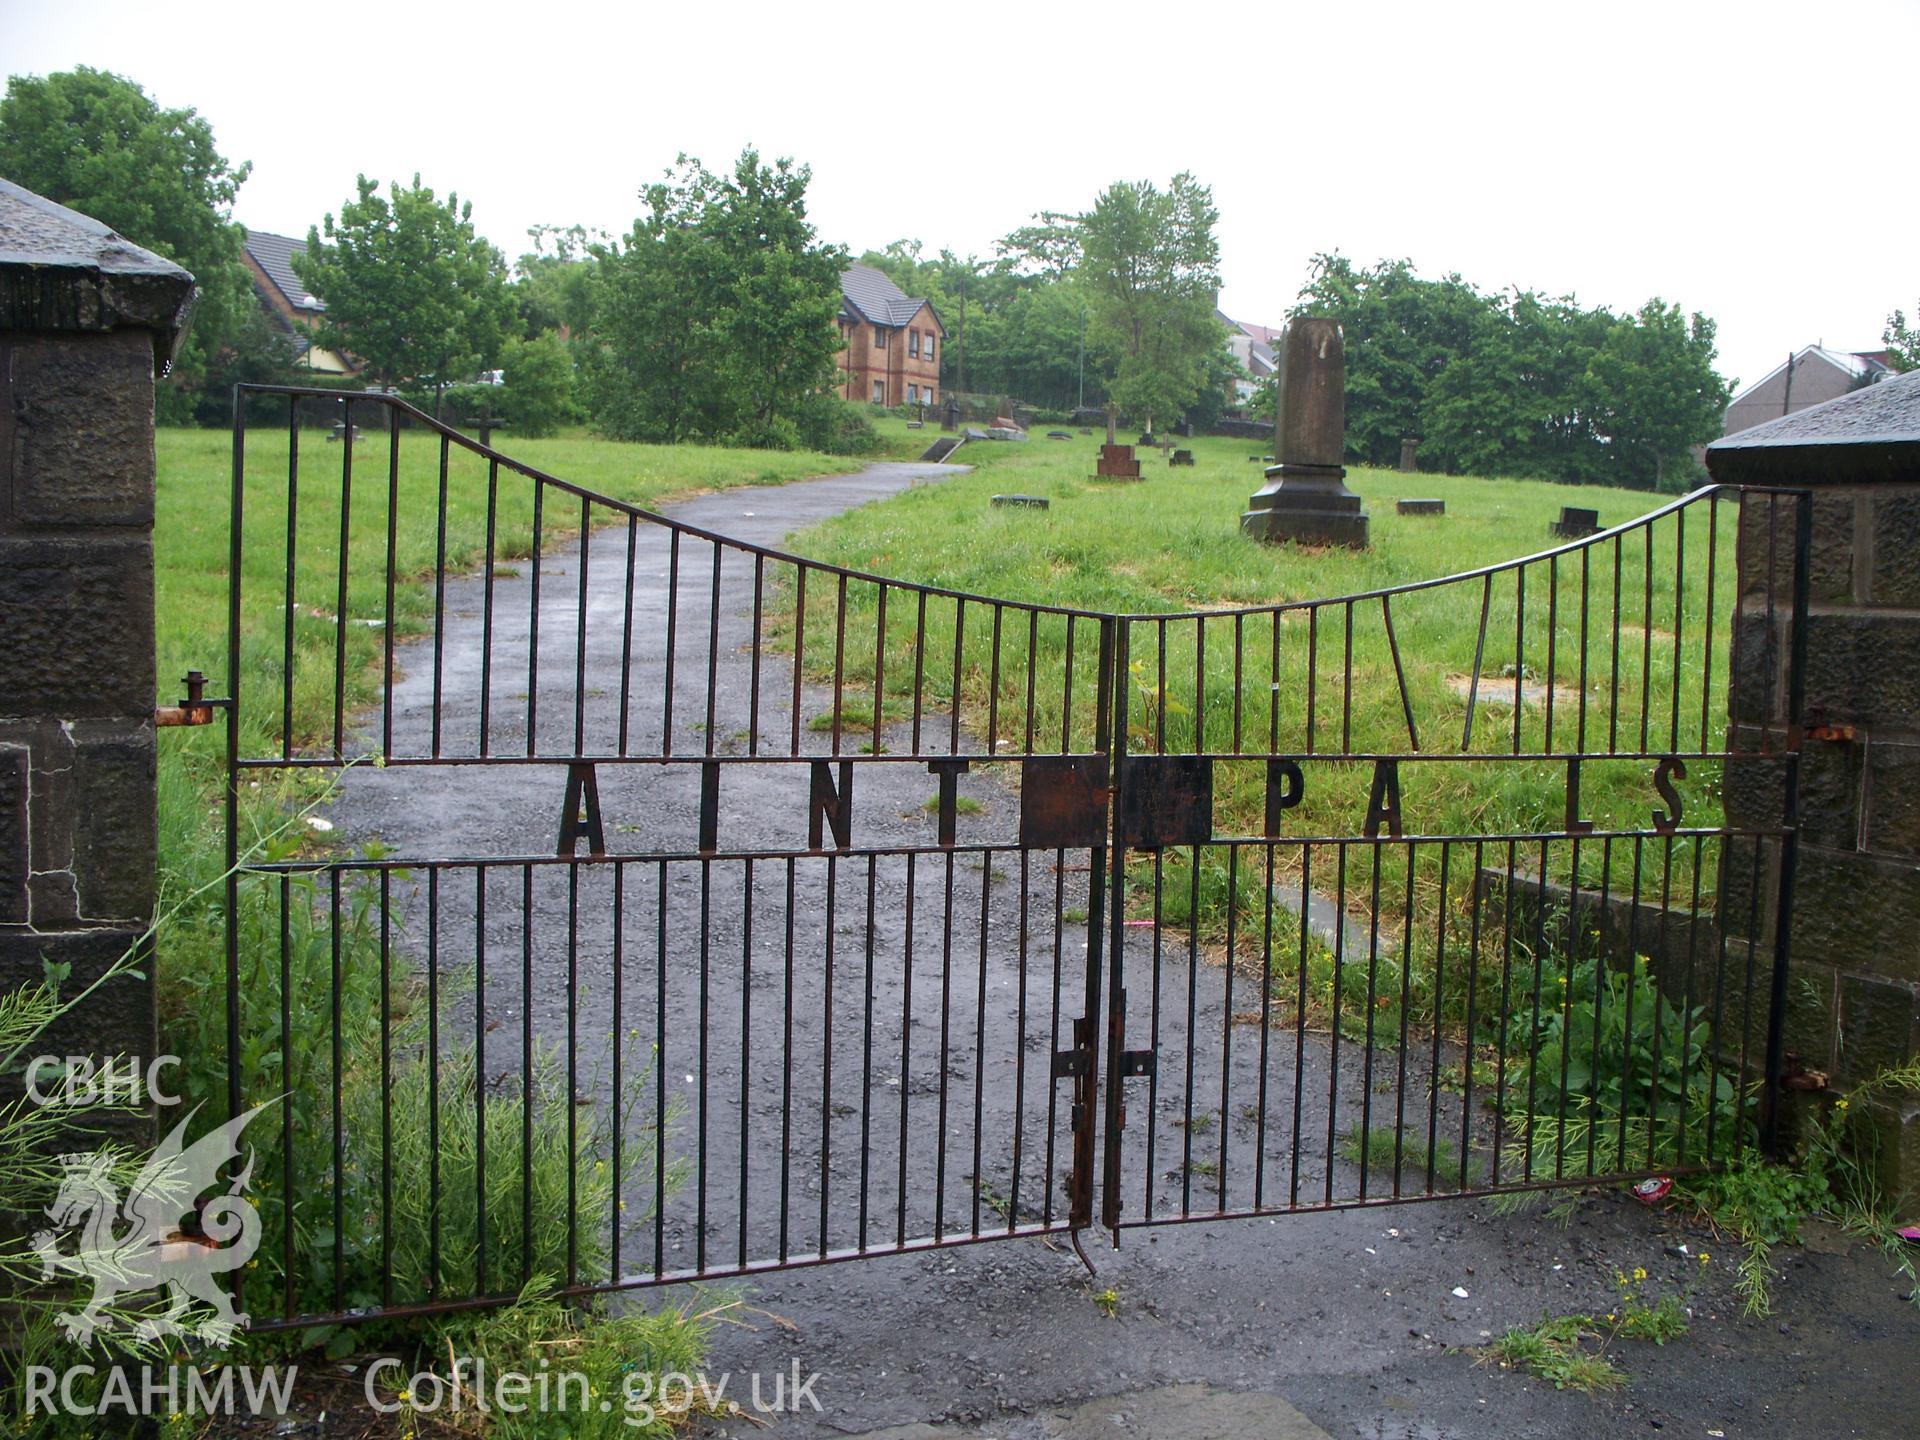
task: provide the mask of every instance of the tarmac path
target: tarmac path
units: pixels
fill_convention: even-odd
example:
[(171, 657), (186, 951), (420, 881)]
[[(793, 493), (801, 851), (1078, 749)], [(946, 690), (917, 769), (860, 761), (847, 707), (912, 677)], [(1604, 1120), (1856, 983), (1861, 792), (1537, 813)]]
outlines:
[[(447, 1025), (483, 1036), (490, 1085), (515, 1075), (530, 1044), (559, 1056), (579, 1097), (623, 1118), (615, 1274), (714, 1267), (1060, 1221), (1071, 1084), (1050, 1074), (1084, 1002), (1085, 865), (1013, 846), (1020, 806), (1009, 776), (975, 769), (958, 786), (981, 810), (962, 819), (961, 848), (944, 856), (898, 853), (935, 844), (934, 781), (918, 764), (861, 764), (853, 851), (839, 858), (753, 859), (748, 852), (803, 844), (808, 766), (727, 765), (716, 861), (443, 868), (432, 964), (448, 979)], [(1570, 1226), (1472, 1200), (1128, 1230), (1118, 1251), (1089, 1231), (1092, 1280), (1060, 1237), (1016, 1238), (757, 1276), (724, 1287), (757, 1309), (715, 1333), (711, 1372), (820, 1372), (820, 1410), (782, 1419), (779, 1434), (839, 1435), (932, 1421), (954, 1436), (1061, 1434), (1056, 1411), (1098, 1396), (1282, 1395), (1336, 1436), (1560, 1435), (1678, 1425), (1680, 1435), (1882, 1436), (1912, 1422), (1909, 1363), (1920, 1324), (1872, 1257), (1798, 1254), (1781, 1322), (1740, 1321), (1726, 1268), (1700, 1282), (1681, 1222), (1606, 1195), (1581, 1204)], [(665, 532), (642, 528), (629, 590), (625, 528), (597, 532), (584, 552), (560, 545), (534, 575), (496, 573), (489, 633), (479, 576), (449, 582), (439, 664), (439, 722), (449, 751), (474, 744), (484, 701), (495, 751), (526, 750), (525, 692), (496, 657), (527, 654), (538, 615), (538, 749), (567, 754), (577, 707), (586, 751), (616, 727), (623, 687), (633, 698), (636, 749), (671, 723), (738, 755), (751, 722), (784, 734), (793, 700), (755, 688), (751, 568), (669, 553)], [(1422, 1064), (1332, 1067), (1318, 1036), (1263, 1045), (1222, 969), (1172, 945), (1150, 984), (1141, 947), (1129, 1031), (1146, 1034), (1155, 998), (1165, 1016), (1155, 1090), (1129, 1090), (1163, 1148), (1150, 1168), (1134, 1144), (1125, 1169), (1127, 1217), (1219, 1196), (1244, 1207), (1256, 1172), (1271, 1192), (1298, 1154), (1306, 1197), (1357, 1194), (1356, 1168), (1328, 1154), (1328, 1096), (1350, 1117), (1363, 1100), (1457, 1127), (1457, 1097), (1428, 1083)], [(550, 856), (562, 807), (564, 763), (353, 770), (333, 813), (346, 838), (416, 856)], [(1589, 1400), (1452, 1354), (1548, 1310), (1606, 1309), (1614, 1266), (1697, 1287), (1695, 1334), (1621, 1359), (1644, 1380), (1619, 1395)], [(721, 492), (670, 507), (670, 517), (764, 546), (846, 510), (961, 470), (885, 463), (848, 476)], [(700, 766), (601, 765), (598, 783), (611, 854), (692, 854), (700, 824)], [(422, 641), (403, 649), (394, 699), (395, 754), (423, 747), (436, 721), (430, 658)], [(425, 954), (425, 878), (395, 888), (402, 932)], [(712, 667), (713, 691), (667, 682), (669, 657), (683, 676)], [(831, 693), (803, 685), (802, 720), (831, 710)], [(1101, 1433), (1130, 1434), (1124, 1407), (1100, 1419)], [(1291, 1133), (1296, 1089), (1317, 1121)]]

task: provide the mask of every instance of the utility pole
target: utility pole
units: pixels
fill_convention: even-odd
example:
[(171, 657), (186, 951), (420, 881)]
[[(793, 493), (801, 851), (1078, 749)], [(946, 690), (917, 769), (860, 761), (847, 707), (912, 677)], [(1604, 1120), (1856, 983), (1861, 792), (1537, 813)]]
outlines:
[(975, 262), (971, 253), (967, 258), (961, 276), (960, 291), (959, 357), (957, 366), (959, 383), (958, 388), (963, 395), (967, 393), (965, 365), (965, 345), (967, 298), (967, 282)]
[(1084, 409), (1084, 361), (1087, 315), (1086, 305), (1083, 299), (1077, 368), (1078, 376), (1078, 392), (1077, 409)]

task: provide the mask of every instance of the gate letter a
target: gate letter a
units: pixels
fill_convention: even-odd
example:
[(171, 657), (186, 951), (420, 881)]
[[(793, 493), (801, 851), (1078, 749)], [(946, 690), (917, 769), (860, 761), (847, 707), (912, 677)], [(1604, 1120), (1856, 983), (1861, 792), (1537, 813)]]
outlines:
[(596, 767), (592, 763), (576, 762), (569, 764), (556, 854), (563, 857), (576, 856), (579, 839), (583, 836), (588, 840), (590, 856), (605, 856), (605, 840), (597, 787)]

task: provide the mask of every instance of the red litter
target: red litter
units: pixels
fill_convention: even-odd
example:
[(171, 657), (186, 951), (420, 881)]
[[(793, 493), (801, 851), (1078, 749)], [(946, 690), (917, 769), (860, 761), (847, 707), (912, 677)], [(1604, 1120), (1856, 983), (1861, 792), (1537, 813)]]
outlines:
[(1640, 1181), (1632, 1187), (1632, 1192), (1642, 1203), (1650, 1205), (1662, 1199), (1670, 1192), (1673, 1183), (1671, 1177), (1657, 1177)]
[(1920, 1226), (1908, 1226), (1899, 1228), (1896, 1232), (1902, 1239), (1912, 1243), (1920, 1243)]

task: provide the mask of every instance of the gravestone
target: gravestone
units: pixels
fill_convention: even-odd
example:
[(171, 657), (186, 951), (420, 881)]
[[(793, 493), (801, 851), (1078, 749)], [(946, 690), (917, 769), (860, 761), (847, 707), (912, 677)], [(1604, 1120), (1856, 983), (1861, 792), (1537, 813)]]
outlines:
[(1598, 533), (1601, 528), (1597, 510), (1588, 508), (1564, 506), (1557, 521), (1550, 522), (1549, 529), (1551, 534), (1566, 539), (1580, 539)]
[(1397, 513), (1404, 515), (1440, 515), (1445, 513), (1445, 501), (1437, 498), (1403, 498), (1397, 501)]
[(1023, 494), (997, 494), (992, 497), (991, 503), (994, 507), (1005, 508), (1027, 508), (1045, 510), (1050, 508), (1050, 500), (1045, 497)]
[(1142, 478), (1140, 464), (1131, 445), (1107, 444), (1101, 447), (1094, 478), (1136, 481)]
[(958, 425), (959, 409), (957, 402), (950, 397), (946, 403), (942, 413), (942, 430), (949, 432), (955, 431)]
[(1193, 466), (1195, 462), (1192, 451), (1185, 449), (1174, 449), (1169, 456), (1169, 466)]
[(1265, 542), (1291, 541), (1365, 548), (1369, 542), (1369, 523), (1360, 498), (1344, 485), (1344, 349), (1338, 323), (1322, 318), (1300, 318), (1287, 325), (1280, 341), (1275, 464), (1265, 471), (1267, 484), (1252, 496), (1241, 521), (1243, 532)]
[(1411, 473), (1417, 472), (1417, 449), (1420, 439), (1417, 435), (1402, 438), (1401, 450), (1398, 469), (1402, 472)]

